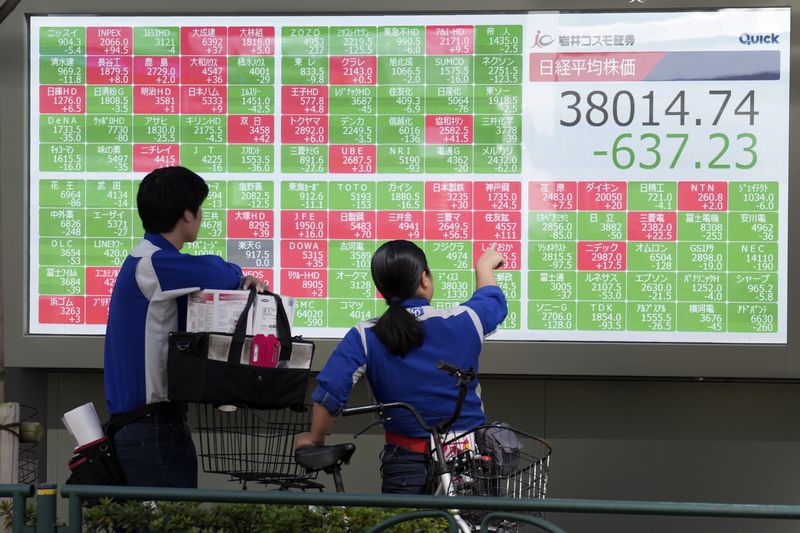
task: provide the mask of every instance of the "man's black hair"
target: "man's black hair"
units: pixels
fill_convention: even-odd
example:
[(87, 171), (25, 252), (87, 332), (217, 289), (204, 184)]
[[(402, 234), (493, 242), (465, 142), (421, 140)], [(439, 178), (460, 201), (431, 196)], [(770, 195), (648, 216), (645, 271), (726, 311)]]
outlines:
[(187, 209), (195, 215), (208, 195), (209, 189), (203, 178), (185, 167), (175, 166), (156, 169), (145, 176), (140, 185), (137, 197), (138, 212), (145, 230), (154, 233), (167, 233), (174, 229), (176, 225)]

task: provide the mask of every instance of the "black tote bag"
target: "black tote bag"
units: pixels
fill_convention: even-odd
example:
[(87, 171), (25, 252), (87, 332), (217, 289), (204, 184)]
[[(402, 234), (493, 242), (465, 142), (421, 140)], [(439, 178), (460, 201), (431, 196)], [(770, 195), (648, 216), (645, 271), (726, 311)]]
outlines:
[(292, 355), (293, 346), (311, 351), (313, 357), (313, 343), (292, 338), (288, 319), (281, 298), (277, 294), (266, 292), (277, 300), (277, 329), (280, 351), (278, 366), (273, 368), (248, 365), (252, 337), (245, 335), (247, 317), (255, 299), (256, 291), (251, 291), (248, 301), (238, 320), (233, 334), (205, 332), (172, 332), (169, 336), (168, 365), (168, 396), (171, 401), (180, 401), (206, 403), (217, 405), (227, 404), (258, 409), (277, 409), (291, 407), (302, 409), (311, 368), (287, 368)]

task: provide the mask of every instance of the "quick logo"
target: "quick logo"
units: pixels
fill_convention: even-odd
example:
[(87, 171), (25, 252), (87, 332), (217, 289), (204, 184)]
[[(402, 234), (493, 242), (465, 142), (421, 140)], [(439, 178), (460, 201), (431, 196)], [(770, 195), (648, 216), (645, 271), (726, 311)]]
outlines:
[(766, 34), (756, 34), (742, 33), (739, 37), (739, 42), (745, 45), (766, 44), (779, 44), (779, 35), (774, 33)]

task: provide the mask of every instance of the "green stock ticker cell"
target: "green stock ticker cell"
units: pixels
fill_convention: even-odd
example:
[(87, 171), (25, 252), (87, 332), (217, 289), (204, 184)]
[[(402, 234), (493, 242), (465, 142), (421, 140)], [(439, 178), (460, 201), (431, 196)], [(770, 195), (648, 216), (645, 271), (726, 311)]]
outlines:
[(628, 185), (628, 211), (672, 211), (676, 209), (677, 201), (677, 183), (673, 182), (630, 182)]
[(539, 241), (572, 241), (573, 243), (576, 238), (577, 226), (577, 213), (573, 212), (530, 212), (528, 219), (528, 239)]
[(627, 330), (633, 331), (668, 332), (677, 330), (677, 304), (673, 302), (629, 302), (627, 306)]
[(521, 86), (511, 85), (474, 85), (475, 94), (474, 105), (476, 114), (503, 115), (520, 115), (522, 111), (522, 90)]
[(95, 114), (128, 114), (132, 113), (133, 107), (133, 88), (130, 86), (106, 85), (91, 85), (87, 86), (86, 97), (86, 111), (88, 115)]
[(728, 186), (728, 210), (732, 212), (737, 211), (754, 211), (758, 212), (773, 211), (778, 210), (779, 186), (778, 182), (730, 182)]
[(679, 242), (677, 245), (677, 270), (687, 272), (724, 272), (727, 268), (728, 261), (727, 246), (725, 243), (713, 242)]
[(368, 299), (375, 298), (375, 288), (371, 279), (369, 270), (363, 270), (341, 269), (339, 270), (329, 269), (328, 276), (328, 298), (345, 298)]
[(133, 50), (135, 55), (148, 55), (152, 56), (177, 55), (180, 53), (180, 28), (176, 27), (134, 27)]
[(228, 147), (224, 144), (187, 144), (181, 144), (180, 158), (182, 166), (188, 167), (201, 174), (206, 173), (221, 173), (226, 171), (227, 167), (227, 159)]
[(751, 242), (777, 242), (778, 236), (779, 217), (777, 212), (737, 212), (728, 214), (728, 239), (732, 242), (750, 241)]
[(472, 172), (473, 168), (473, 147), (460, 145), (425, 145), (425, 172), (432, 174), (464, 174)]
[(471, 271), (472, 267), (472, 243), (468, 241), (445, 241), (429, 240), (422, 243), (418, 243), (423, 249), (426, 255), (429, 267), (433, 271), (456, 270), (462, 270)]
[(42, 142), (65, 143), (82, 143), (86, 141), (86, 117), (82, 115), (41, 115), (39, 118), (39, 140)]
[(135, 200), (133, 194), (133, 182), (130, 180), (110, 180), (103, 179), (99, 180), (88, 180), (86, 183), (86, 203), (87, 207), (116, 208), (135, 208)]
[(355, 324), (377, 316), (377, 302), (374, 298), (370, 299), (348, 298), (342, 299), (331, 297), (328, 301), (328, 327), (337, 327), (350, 328)]
[(181, 120), (180, 129), (181, 143), (214, 143), (216, 144), (225, 143), (227, 138), (227, 123), (224, 115), (182, 115)]
[(482, 144), (476, 144), (474, 148), (474, 172), (477, 174), (517, 174), (521, 173), (522, 166), (521, 161), (521, 145)]
[(328, 172), (328, 151), (326, 145), (281, 145), (281, 171), (285, 173), (294, 174), (316, 174)]
[(257, 144), (253, 145), (235, 144), (230, 144), (228, 147), (228, 172), (235, 173), (253, 173), (262, 174), (274, 172), (274, 145), (270, 144)]
[(507, 144), (520, 144), (522, 137), (522, 124), (521, 115), (484, 115), (475, 117), (474, 138), (476, 144), (496, 144), (500, 145)]
[(518, 54), (522, 53), (522, 32), (523, 30), (521, 25), (478, 25), (475, 29), (476, 33), (475, 38), (475, 50), (476, 54)]
[(85, 236), (85, 209), (51, 208), (39, 209), (39, 232), (40, 236), (65, 237), (81, 237)]
[(44, 27), (40, 29), (39, 52), (41, 56), (56, 55), (83, 55), (86, 51), (86, 37), (85, 28), (79, 27)]
[(377, 28), (372, 26), (344, 26), (346, 27), (332, 26), (329, 30), (330, 55), (337, 56), (376, 55), (377, 51)]
[(530, 241), (528, 248), (528, 261), (529, 269), (533, 270), (554, 271), (562, 271), (575, 270), (577, 262), (577, 242)]
[(577, 303), (573, 301), (537, 301), (528, 301), (528, 329), (539, 330), (575, 330), (577, 326)]
[(521, 303), (518, 301), (508, 301), (508, 313), (504, 321), (500, 324), (500, 329), (507, 330), (516, 330), (521, 329)]
[(375, 210), (377, 203), (377, 183), (369, 181), (349, 181), (345, 182), (338, 181), (334, 182), (330, 182), (328, 186), (329, 202), (329, 209), (334, 210)]
[(589, 302), (579, 301), (577, 305), (577, 329), (591, 331), (623, 331), (626, 327), (626, 317), (627, 311), (625, 302)]
[(626, 276), (624, 272), (601, 272), (578, 272), (577, 291), (577, 296), (580, 301), (598, 301), (602, 302), (613, 301), (621, 301), (626, 299)]
[[(411, 145), (424, 145), (424, 117), (421, 115), (379, 115), (377, 118), (377, 140), (378, 144), (393, 144), (401, 146)], [(396, 150), (394, 155), (406, 155), (401, 151)], [(412, 146), (408, 148), (418, 148)], [(411, 155), (409, 151), (407, 155)], [(420, 155), (424, 155), (423, 151)]]
[(719, 303), (725, 300), (727, 293), (727, 276), (723, 273), (689, 272), (678, 272), (677, 297), (678, 301), (688, 302), (711, 303)]
[(157, 144), (178, 143), (180, 139), (180, 117), (176, 115), (133, 115), (133, 139), (135, 143), (148, 143)]
[(519, 300), (521, 295), (521, 272), (515, 271), (500, 270), (495, 272), (496, 281), (508, 300)]
[(728, 301), (733, 302), (766, 303), (773, 303), (777, 302), (778, 275), (775, 273), (731, 273), (727, 275), (728, 283)]
[(227, 204), (229, 209), (272, 209), (274, 205), (274, 182), (270, 180), (234, 180), (227, 183)]
[(718, 241), (724, 241), (729, 238), (728, 217), (729, 213), (707, 212), (679, 212), (677, 217), (678, 221), (678, 230), (677, 235), (680, 241), (699, 241), (703, 242)]
[(426, 98), (425, 87), (421, 86), (388, 86), (382, 85), (377, 87), (377, 111), (379, 115), (421, 115), (425, 113)]
[(84, 293), (85, 281), (85, 268), (69, 266), (65, 267), (57, 266), (41, 266), (39, 269), (39, 290), (40, 294), (62, 295), (79, 295)]
[(40, 237), (39, 242), (39, 264), (45, 266), (54, 266), (75, 267), (84, 265), (86, 251), (85, 250), (85, 239), (81, 238), (66, 238)]
[(377, 173), (383, 173), (414, 174), (421, 174), (424, 168), (424, 146), (420, 144), (418, 145), (379, 145), (377, 149)]
[(474, 60), (475, 80), (475, 84), (488, 84), (499, 85), (503, 84), (514, 85), (520, 85), (522, 82), (522, 55), (476, 55)]
[(758, 333), (772, 333), (777, 332), (778, 326), (778, 308), (777, 304), (771, 303), (729, 303), (727, 307), (727, 330), (733, 332)]
[(585, 241), (619, 241), (627, 239), (627, 221), (625, 212), (579, 212), (577, 222), (577, 239)]
[(86, 266), (121, 266), (124, 261), (137, 241), (136, 239), (127, 238), (123, 239), (113, 238), (86, 238)]
[(677, 244), (674, 242), (632, 242), (628, 243), (627, 254), (627, 270), (632, 271), (658, 272), (675, 271), (677, 264)]
[(186, 243), (182, 251), (182, 252), (194, 255), (217, 255), (225, 259), (227, 256), (227, 248), (225, 239), (215, 239), (199, 238), (195, 241), (190, 243)]
[(86, 144), (58, 143), (41, 143), (39, 146), (39, 167), (41, 171), (50, 172), (81, 172), (85, 171), (86, 159)]
[(62, 179), (44, 179), (39, 181), (39, 203), (40, 207), (67, 207), (76, 208), (85, 206), (86, 196), (86, 180)]
[(349, 115), (347, 116), (329, 116), (329, 138), (331, 144), (344, 144), (348, 145), (363, 144), (375, 144), (377, 131), (376, 124), (376, 117), (372, 116), (368, 116)]
[(426, 83), (429, 85), (469, 85), (475, 83), (474, 76), (474, 63), (473, 56), (469, 55), (446, 55), (442, 56), (426, 56)]
[(474, 272), (471, 270), (438, 270), (431, 267), (437, 299), (450, 300), (461, 302), (468, 300), (474, 290)]
[(328, 182), (322, 181), (281, 181), (281, 209), (297, 209), (306, 210), (313, 209), (317, 210), (329, 208), (329, 199)]
[(228, 113), (232, 115), (237, 114), (247, 115), (248, 114), (262, 115), (273, 114), (275, 111), (274, 104), (275, 100), (274, 93), (274, 87), (270, 86), (229, 86), (227, 95)]
[(384, 55), (378, 57), (377, 63), (378, 75), (377, 80), (380, 85), (423, 85), (425, 81), (425, 60), (424, 56), (416, 56), (404, 55), (390, 56)]
[(281, 41), (282, 46), (281, 51), (281, 56), (325, 56), (329, 55), (329, 50), (328, 46), (329, 38), (329, 30), (327, 27), (311, 26), (306, 27), (300, 26), (287, 26), (282, 28)]
[(296, 56), (292, 57), (284, 55), (281, 59), (282, 76), (281, 83), (284, 85), (328, 85), (329, 61), (327, 56), (318, 56), (306, 57)]
[(133, 153), (131, 144), (87, 144), (87, 160), (86, 169), (90, 172), (131, 172), (133, 169)]
[(382, 26), (378, 28), (377, 37), (378, 55), (419, 55), (425, 53), (425, 26)]
[(731, 242), (728, 246), (728, 270), (732, 272), (778, 272), (778, 267), (779, 252), (777, 243), (737, 243)]
[(198, 235), (198, 239), (209, 239), (214, 240), (226, 238), (226, 233), (227, 219), (225, 210), (219, 210), (203, 209), (202, 221)]
[(440, 114), (444, 115), (453, 114), (469, 114), (473, 113), (473, 94), (474, 89), (472, 85), (429, 85), (426, 87), (425, 110), (426, 114)]
[(677, 330), (689, 332), (725, 332), (727, 323), (726, 316), (726, 305), (723, 303), (695, 303), (679, 302), (677, 305)]
[(528, 298), (532, 300), (549, 300), (560, 301), (575, 300), (577, 293), (577, 273), (573, 271), (530, 271), (528, 274)]
[(377, 108), (377, 88), (374, 86), (333, 86), (329, 88), (329, 99), (328, 106), (330, 115), (375, 115)]
[(124, 208), (123, 209), (103, 208), (105, 209), (86, 209), (86, 224), (85, 235), (88, 237), (113, 237), (118, 238), (131, 237), (133, 210)]
[(627, 300), (637, 302), (660, 302), (675, 301), (677, 293), (677, 274), (664, 272), (629, 272), (627, 275)]
[[(297, 298), (296, 303), (294, 326), (299, 327), (324, 327), (328, 325), (328, 299)], [(349, 327), (354, 324), (351, 323)]]
[(86, 83), (86, 61), (85, 57), (77, 56), (39, 56), (39, 83), (43, 85), (82, 85)]
[(377, 184), (377, 210), (422, 210), (424, 197), (424, 182), (420, 181), (379, 181)]
[[(247, 85), (264, 87), (275, 83), (275, 60), (274, 56), (229, 56), (227, 65), (228, 67), (228, 82), (229, 86), (237, 85)], [(229, 91), (233, 88), (229, 87)]]
[(374, 241), (360, 240), (356, 241), (350, 240), (332, 240), (328, 242), (328, 268), (332, 271), (339, 269), (351, 269), (363, 271), (369, 275), (372, 256), (377, 248), (378, 244)]

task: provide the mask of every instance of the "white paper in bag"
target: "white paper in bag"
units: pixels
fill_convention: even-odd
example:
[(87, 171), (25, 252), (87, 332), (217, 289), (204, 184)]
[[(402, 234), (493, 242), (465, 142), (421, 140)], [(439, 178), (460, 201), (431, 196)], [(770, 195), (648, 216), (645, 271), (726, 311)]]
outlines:
[(79, 447), (89, 443), (97, 440), (104, 436), (103, 430), (95, 409), (94, 405), (90, 402), (65, 413), (62, 419), (66, 427), (70, 433), (76, 440)]

